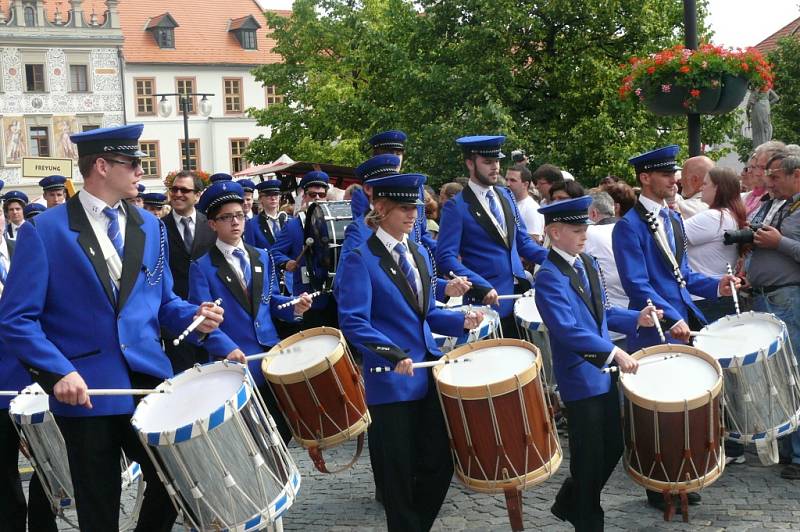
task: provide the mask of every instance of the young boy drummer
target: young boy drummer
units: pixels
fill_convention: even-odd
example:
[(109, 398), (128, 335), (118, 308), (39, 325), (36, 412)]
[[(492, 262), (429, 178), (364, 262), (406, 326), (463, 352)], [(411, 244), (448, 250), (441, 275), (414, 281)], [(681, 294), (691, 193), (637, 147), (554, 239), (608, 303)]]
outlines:
[(537, 275), (535, 298), (543, 320), (549, 330), (555, 376), (569, 418), (570, 474), (559, 491), (551, 511), (558, 519), (570, 521), (578, 531), (603, 530), (603, 511), (600, 505), (600, 493), (622, 454), (623, 442), (616, 380), (601, 370), (615, 361), (621, 371), (635, 373), (639, 362), (611, 342), (608, 328), (630, 335), (636, 335), (639, 326), (649, 327), (654, 325), (649, 313), (657, 310), (650, 305), (640, 312), (606, 306), (606, 298), (594, 259), (582, 252), (586, 239), (590, 197), (584, 196), (555, 203), (538, 209), (545, 216), (546, 231), (552, 241), (552, 248)]
[[(220, 326), (221, 346), (209, 351), (212, 357), (218, 353), (230, 353), (238, 347), (241, 351), (238, 357), (227, 357), (244, 363), (244, 356), (266, 351), (279, 341), (272, 318), (290, 321), (297, 319), (311, 306), (311, 298), (303, 292), (297, 304), (281, 309), (277, 308), (291, 299), (280, 294), (274, 265), (267, 252), (244, 243), (242, 239), (246, 221), (243, 209), (244, 191), (240, 184), (232, 181), (220, 181), (211, 185), (202, 195), (197, 207), (207, 218), (208, 225), (216, 233), (217, 241), (208, 252), (190, 265), (189, 301), (212, 301), (220, 298), (226, 313), (225, 327)], [(260, 361), (251, 361), (248, 367), (285, 443), (291, 439), (291, 432), (260, 369)]]

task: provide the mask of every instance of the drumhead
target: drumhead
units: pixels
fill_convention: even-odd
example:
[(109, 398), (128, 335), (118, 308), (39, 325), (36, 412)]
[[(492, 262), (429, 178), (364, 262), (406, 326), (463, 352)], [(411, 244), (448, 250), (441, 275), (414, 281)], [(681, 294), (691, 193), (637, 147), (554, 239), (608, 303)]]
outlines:
[(470, 362), (460, 363), (442, 366), (436, 379), (449, 386), (464, 387), (488, 385), (506, 380), (520, 374), (534, 365), (536, 354), (531, 350), (518, 346), (496, 346), (474, 350), (460, 358), (469, 358)]
[(28, 395), (22, 394), (18, 395), (10, 402), (9, 409), (9, 414), (13, 416), (32, 416), (49, 411), (49, 396), (45, 394), (43, 389), (37, 382), (24, 388), (23, 392), (37, 392), (43, 395)]
[[(622, 374), (621, 381), (627, 390), (644, 399), (662, 403), (680, 402), (700, 396), (713, 388), (720, 378), (715, 367), (701, 358), (683, 353), (664, 352), (639, 358), (640, 366), (635, 375), (630, 373)], [(651, 359), (660, 358), (671, 354), (679, 354), (679, 357), (656, 362)]]
[(278, 375), (286, 375), (296, 373), (320, 363), (340, 345), (340, 337), (332, 334), (321, 334), (302, 339), (285, 348), (286, 353), (272, 358), (267, 368), (269, 374)]
[(172, 393), (152, 394), (139, 404), (134, 415), (136, 428), (144, 433), (158, 433), (174, 430), (207, 418), (239, 393), (248, 381), (244, 365), (218, 362), (189, 369), (168, 380), (168, 384), (158, 386), (170, 389)]
[(514, 305), (514, 314), (519, 324), (524, 327), (531, 330), (538, 330), (542, 322), (542, 319), (537, 307), (534, 297), (524, 297), (517, 300)]
[(747, 313), (749, 314), (733, 315), (722, 318), (704, 328), (703, 331), (709, 332), (708, 336), (699, 335), (695, 339), (694, 346), (719, 360), (723, 360), (735, 357), (743, 357), (763, 349), (767, 349), (783, 335), (783, 328), (781, 323), (771, 315), (763, 313)]

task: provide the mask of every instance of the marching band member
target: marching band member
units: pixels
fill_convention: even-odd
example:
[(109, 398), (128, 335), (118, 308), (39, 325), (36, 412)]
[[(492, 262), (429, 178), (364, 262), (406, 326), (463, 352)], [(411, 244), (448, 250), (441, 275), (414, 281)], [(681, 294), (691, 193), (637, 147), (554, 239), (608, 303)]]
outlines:
[(170, 530), (177, 513), (129, 421), (136, 402), (132, 396), (88, 397), (88, 388), (150, 388), (172, 375), (169, 360), (161, 349), (159, 325), (180, 332), (200, 314), (207, 319), (188, 338), (198, 344), (222, 322), (222, 309), (210, 303), (199, 308), (179, 299), (172, 291), (172, 275), (166, 263), (166, 235), (158, 219), (131, 206), (123, 199), (133, 196), (142, 173), (138, 144), (142, 123), (72, 134), (79, 156), (78, 164), (85, 181), (84, 188), (69, 201), (38, 216), (35, 224), (22, 224), (5, 291), (0, 301), (0, 350), (4, 357), (16, 357), (52, 396), (50, 406), (66, 443), (81, 531), (106, 531), (118, 529), (121, 485), (120, 452), (140, 464), (147, 484), (137, 530)]
[(144, 209), (160, 219), (164, 217), (164, 206), (166, 203), (167, 199), (166, 195), (159, 193), (146, 193), (141, 196), (142, 201), (142, 205)]
[(7, 240), (15, 240), (20, 227), (25, 223), (24, 214), (24, 208), (28, 205), (29, 201), (28, 197), (25, 193), (16, 190), (12, 190), (3, 195), (3, 209), (6, 220), (6, 226), (4, 235)]
[(242, 188), (244, 192), (244, 200), (243, 207), (247, 220), (253, 219), (254, 215), (253, 210), (254, 192), (256, 188), (255, 183), (249, 179), (241, 179), (236, 181)]
[[(340, 268), (339, 317), (343, 333), (362, 355), (367, 400), (372, 418), (370, 445), (376, 440), (381, 457), (378, 462), (384, 471), (383, 500), (389, 530), (408, 532), (430, 530), (448, 489), (453, 471), (445, 425), (429, 371), (412, 370), (411, 364), (441, 355), (430, 331), (457, 336), (479, 324), (482, 319), (481, 313), (464, 314), (435, 308), (432, 286), (432, 266), (428, 256), (409, 237), (417, 216), (418, 189), (426, 178), (416, 174), (400, 174), (372, 180), (372, 190), (375, 207), (367, 222), (377, 226), (375, 233), (363, 244), (345, 257)], [(389, 361), (396, 371), (388, 373), (370, 373), (371, 368), (385, 366)]]
[(24, 219), (27, 221), (35, 217), (45, 211), (48, 208), (39, 203), (33, 203), (27, 204), (23, 210)]
[[(688, 264), (683, 224), (679, 215), (667, 207), (665, 200), (670, 197), (676, 181), (675, 172), (681, 168), (676, 163), (678, 145), (670, 145), (630, 159), (642, 188), (639, 200), (616, 224), (612, 234), (612, 245), (622, 285), (630, 301), (629, 308), (634, 309), (645, 307), (649, 298), (664, 314), (664, 331), (668, 343), (688, 343), (690, 331), (700, 329), (707, 321), (692, 300), (690, 295), (695, 295), (714, 300), (720, 295), (731, 296), (731, 281), (738, 288), (742, 282), (734, 276), (711, 277), (692, 271)], [(656, 330), (648, 329), (628, 338), (628, 348), (630, 352), (661, 343)], [(648, 503), (663, 512), (666, 503), (660, 493), (647, 490)], [(688, 493), (689, 504), (698, 504), (701, 499), (699, 493)]]
[(40, 180), (38, 184), (43, 189), (43, 196), (47, 204), (47, 208), (51, 208), (66, 202), (66, 177), (59, 175), (50, 175)]
[(265, 181), (255, 185), (258, 195), (258, 201), (261, 208), (260, 213), (247, 221), (245, 229), (244, 239), (247, 244), (264, 249), (270, 249), (276, 239), (278, 234), (287, 223), (288, 217), (285, 213), (279, 212), (281, 193), (280, 189), (281, 183), (279, 179)]
[[(329, 184), (329, 175), (322, 171), (311, 171), (304, 175), (299, 184), (303, 190), (302, 205), (303, 211), (288, 221), (270, 250), (278, 267), (292, 274), (292, 295), (297, 296), (311, 291), (307, 259), (309, 246), (306, 242), (305, 229), (306, 215), (305, 210), (312, 202), (322, 202), (326, 201)], [(304, 328), (311, 328), (321, 326), (338, 327), (335, 303), (328, 294), (323, 294), (314, 298), (311, 308), (304, 317)]]
[[(267, 351), (280, 341), (273, 322), (274, 318), (290, 321), (297, 319), (311, 306), (311, 298), (305, 293), (293, 307), (278, 309), (279, 304), (287, 302), (290, 298), (280, 295), (273, 263), (267, 252), (244, 243), (242, 237), (245, 225), (243, 189), (238, 182), (216, 182), (205, 191), (197, 207), (206, 217), (209, 226), (217, 237), (215, 245), (204, 255), (192, 263), (190, 270), (190, 286), (189, 301), (198, 304), (220, 298), (226, 311), (226, 318), (220, 328), (224, 340), (213, 355), (233, 352), (237, 347), (244, 353), (233, 359), (245, 363), (244, 356)], [(291, 440), (292, 434), (260, 369), (261, 360), (249, 362), (251, 374), (263, 397), (285, 443)]]
[(526, 292), (530, 287), (519, 255), (539, 265), (546, 257), (547, 251), (533, 241), (524, 228), (520, 228), (516, 202), (508, 189), (496, 187), (500, 169), (501, 148), (506, 136), (471, 136), (457, 139), (457, 143), (461, 146), (470, 178), (467, 187), (444, 205), (437, 244), (436, 260), (440, 271), (453, 272), (470, 280), (473, 286), (464, 298), (473, 302), (498, 306), (505, 337), (517, 337), (518, 333), (513, 313), (513, 300), (500, 301), (497, 296)]
[(570, 475), (564, 482), (551, 509), (557, 518), (571, 522), (578, 531), (603, 530), (603, 512), (600, 502), (601, 491), (623, 453), (622, 430), (616, 380), (600, 370), (615, 361), (623, 372), (636, 372), (639, 363), (624, 351), (613, 344), (609, 335), (609, 328), (630, 335), (637, 334), (637, 326), (650, 327), (654, 325), (650, 313), (656, 309), (650, 305), (640, 312), (614, 307), (606, 308), (606, 298), (594, 259), (582, 252), (586, 241), (589, 221), (588, 209), (592, 199), (588, 196), (551, 203), (538, 211), (545, 216), (546, 229), (553, 247), (537, 274), (536, 304), (550, 333), (554, 370), (561, 397), (565, 404), (569, 416)]

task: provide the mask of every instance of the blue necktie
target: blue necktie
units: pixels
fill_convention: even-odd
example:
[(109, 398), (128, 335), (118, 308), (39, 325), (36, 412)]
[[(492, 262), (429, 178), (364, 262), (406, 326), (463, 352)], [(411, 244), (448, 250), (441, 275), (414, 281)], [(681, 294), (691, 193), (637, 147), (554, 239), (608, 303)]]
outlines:
[(192, 249), (193, 243), (193, 237), (190, 226), (191, 218), (187, 217), (183, 217), (181, 220), (183, 227), (183, 237), (186, 251), (190, 254)]
[(659, 214), (660, 214), (665, 233), (672, 252), (675, 253), (676, 249), (674, 233), (668, 208), (662, 208)]
[(107, 230), (107, 234), (121, 259), (124, 255), (124, 246), (118, 220), (118, 211), (110, 207), (105, 207), (103, 212), (109, 220), (109, 224)]
[(502, 227), (505, 231), (505, 222), (504, 218), (494, 197), (494, 192), (490, 189), (486, 194), (486, 198), (488, 202), (491, 214), (495, 219), (500, 227)]
[(394, 250), (399, 254), (399, 265), (415, 297), (418, 297), (418, 295), (415, 275), (407, 253), (408, 250), (403, 243), (396, 244)]
[(238, 248), (233, 251), (233, 255), (238, 258), (242, 272), (243, 276), (243, 280), (245, 287), (249, 288), (251, 280), (251, 271), (249, 263), (246, 259), (244, 251)]
[(574, 263), (574, 267), (577, 272), (582, 285), (586, 294), (591, 296), (591, 292), (589, 283), (582, 259), (579, 256)]
[(5, 284), (7, 277), (8, 272), (1, 258), (0, 261), (0, 283)]
[(280, 227), (278, 221), (270, 218), (269, 220), (271, 227), (273, 237), (277, 236), (280, 230)]

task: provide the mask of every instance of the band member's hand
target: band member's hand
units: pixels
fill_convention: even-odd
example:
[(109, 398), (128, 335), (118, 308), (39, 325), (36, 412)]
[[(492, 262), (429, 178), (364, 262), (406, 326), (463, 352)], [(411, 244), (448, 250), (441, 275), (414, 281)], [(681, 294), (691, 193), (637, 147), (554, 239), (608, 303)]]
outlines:
[(462, 296), (472, 288), (472, 283), (465, 277), (458, 276), (448, 281), (445, 290), (445, 295), (449, 297), (457, 297)]
[(247, 363), (245, 355), (241, 350), (237, 348), (230, 352), (226, 357), (227, 360), (229, 360), (240, 363), (245, 364)]
[(403, 375), (412, 376), (414, 374), (412, 365), (413, 363), (411, 358), (405, 358), (396, 364), (394, 371), (399, 374)]
[(637, 372), (639, 365), (638, 361), (620, 348), (616, 348), (614, 356), (614, 360), (617, 364), (622, 372), (635, 374)]
[(732, 296), (731, 283), (732, 281), (737, 291), (741, 286), (741, 279), (740, 279), (734, 275), (725, 274), (720, 280), (719, 289), (719, 293), (723, 296)]
[(497, 305), (499, 301), (498, 298), (498, 294), (496, 290), (492, 288), (486, 295), (483, 299), (482, 303), (485, 305)]
[(464, 323), (464, 329), (471, 330), (476, 328), (480, 325), (483, 320), (484, 316), (482, 312), (478, 311), (470, 311), (465, 314)]
[(53, 391), (56, 398), (60, 402), (74, 406), (78, 404), (87, 408), (92, 408), (91, 400), (87, 392), (88, 388), (85, 382), (77, 372), (73, 371), (61, 378), (56, 384)]
[(313, 300), (309, 294), (304, 291), (299, 297), (300, 301), (294, 305), (294, 311), (295, 315), (300, 315), (304, 313), (310, 309), (312, 304)]
[(285, 266), (285, 270), (289, 272), (294, 272), (296, 269), (298, 265), (297, 261), (293, 260), (290, 260), (286, 262)]
[(217, 329), (223, 320), (224, 309), (212, 302), (211, 303), (207, 302), (202, 304), (195, 315), (195, 318), (202, 315), (206, 318), (196, 329), (199, 332), (203, 334), (207, 334)]
[(659, 319), (663, 318), (663, 310), (657, 308), (653, 305), (648, 305), (640, 311), (637, 323), (640, 327), (652, 327), (656, 325), (652, 318), (652, 314), (654, 311)]
[(681, 320), (672, 327), (669, 331), (672, 337), (684, 343), (688, 343), (690, 338), (690, 329), (685, 321)]
[(770, 226), (765, 225), (754, 233), (754, 244), (760, 248), (773, 249), (777, 248), (782, 236), (779, 230)]

